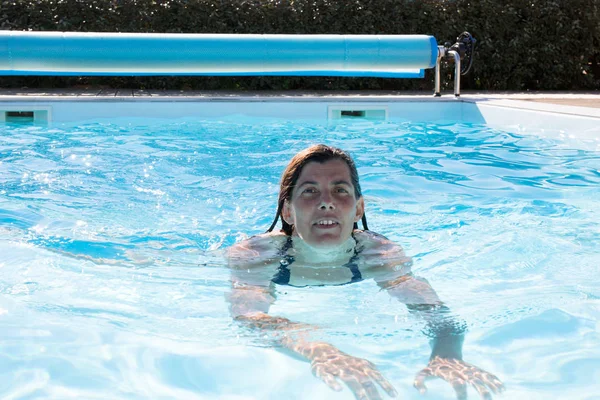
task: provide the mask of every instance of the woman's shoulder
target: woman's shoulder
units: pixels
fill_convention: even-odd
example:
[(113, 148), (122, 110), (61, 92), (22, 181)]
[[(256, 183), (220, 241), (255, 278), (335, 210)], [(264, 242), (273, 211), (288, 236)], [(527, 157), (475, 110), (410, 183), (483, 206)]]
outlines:
[(361, 231), (355, 230), (354, 235), (358, 247), (360, 247), (362, 256), (369, 275), (378, 281), (388, 280), (392, 277), (404, 276), (410, 273), (412, 264), (412, 259), (405, 255), (403, 248), (383, 235), (370, 231)]
[(278, 257), (281, 249), (286, 241), (288, 236), (279, 231), (280, 232), (271, 232), (255, 235), (236, 243), (227, 250), (227, 255), (230, 260), (251, 261), (261, 263)]
[(384, 246), (386, 247), (393, 246), (397, 247), (401, 249), (400, 245), (393, 242), (383, 235), (372, 231), (366, 230), (360, 230), (356, 229), (358, 230), (354, 230), (353, 235), (358, 244), (364, 247), (369, 248)]
[(388, 260), (405, 261), (411, 259), (405, 255), (404, 250), (402, 246), (390, 240), (385, 236), (375, 232), (364, 230), (366, 231), (355, 230), (353, 234), (358, 246), (361, 250), (361, 253), (366, 256), (375, 257), (382, 257)]

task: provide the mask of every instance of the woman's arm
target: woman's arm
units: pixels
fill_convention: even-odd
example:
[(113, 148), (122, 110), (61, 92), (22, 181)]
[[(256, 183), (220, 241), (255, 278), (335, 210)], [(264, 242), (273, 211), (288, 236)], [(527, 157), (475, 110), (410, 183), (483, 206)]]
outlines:
[(450, 358), (462, 359), (462, 345), (464, 337), (465, 324), (453, 316), (448, 308), (442, 302), (435, 291), (426, 280), (414, 277), (411, 271), (412, 259), (405, 254), (401, 246), (391, 241), (384, 236), (370, 231), (356, 231), (355, 235), (368, 270), (369, 277), (373, 278), (381, 288), (387, 291), (390, 295), (406, 305), (410, 312), (420, 317), (426, 321), (426, 327), (424, 332), (431, 340), (432, 353), (431, 358), (438, 356)]
[(232, 318), (248, 328), (270, 334), (275, 343), (295, 355), (310, 362), (313, 374), (324, 381), (333, 390), (339, 391), (343, 389), (337, 379), (341, 379), (358, 398), (371, 399), (380, 399), (376, 386), (378, 383), (391, 397), (396, 395), (395, 389), (377, 370), (373, 364), (366, 360), (348, 355), (330, 344), (311, 340), (310, 333), (319, 328), (315, 326), (293, 321), (283, 317), (272, 316), (268, 314), (270, 306), (276, 301), (274, 286), (270, 280), (269, 270), (273, 269), (254, 258), (252, 265), (244, 265), (240, 257), (244, 251), (249, 251), (255, 256), (260, 253), (246, 243), (234, 250), (236, 259), (230, 263), (232, 274), (232, 283), (231, 290), (227, 297)]
[(501, 392), (504, 388), (503, 384), (496, 376), (463, 361), (462, 352), (466, 323), (456, 316), (445, 306), (429, 283), (424, 279), (415, 277), (411, 272), (412, 260), (404, 254), (401, 247), (381, 235), (371, 232), (359, 232), (354, 234), (363, 248), (367, 264), (371, 266), (369, 273), (382, 289), (386, 290), (390, 295), (406, 305), (410, 312), (422, 318), (426, 323), (423, 333), (430, 338), (431, 353), (428, 365), (416, 375), (414, 385), (422, 393), (426, 392), (425, 381), (433, 377), (441, 378), (452, 384), (459, 398), (465, 398), (467, 384), (471, 384), (483, 398), (490, 398), (489, 390), (495, 393)]
[(491, 399), (490, 390), (494, 393), (501, 393), (504, 389), (504, 385), (496, 376), (468, 363), (464, 362), (462, 358), (462, 348), (467, 324), (453, 315), (448, 307), (443, 304), (433, 289), (426, 280), (408, 274), (397, 278), (378, 282), (379, 286), (387, 291), (392, 296), (405, 304), (411, 313), (418, 315), (426, 321), (424, 332), (430, 339), (431, 353), (428, 365), (415, 376), (414, 386), (422, 393), (426, 393), (425, 381), (434, 377), (440, 378), (450, 383), (454, 388), (459, 399), (466, 398), (467, 384), (471, 384), (484, 399)]
[(380, 386), (392, 397), (396, 396), (396, 391), (377, 369), (375, 365), (367, 360), (351, 356), (341, 351), (329, 343), (310, 340), (310, 332), (318, 328), (316, 326), (292, 321), (286, 318), (268, 315), (269, 306), (276, 300), (271, 288), (244, 284), (234, 280), (229, 298), (231, 315), (234, 319), (249, 328), (272, 334), (276, 344), (289, 351), (294, 355), (309, 361), (314, 375), (324, 381), (332, 390), (339, 391), (343, 389), (337, 379), (342, 380), (358, 399), (380, 399), (376, 384)]
[(227, 252), (229, 266), (231, 273), (231, 290), (227, 297), (230, 307), (230, 314), (234, 320), (242, 322), (249, 327), (258, 329), (275, 330), (288, 330), (296, 328), (296, 324), (284, 318), (268, 316), (270, 306), (276, 299), (271, 279), (270, 271), (278, 260), (278, 255), (276, 241), (278, 236), (270, 235), (258, 235), (233, 245)]
[(430, 356), (430, 360), (437, 356), (462, 360), (462, 348), (466, 324), (451, 313), (450, 309), (444, 305), (435, 291), (425, 279), (415, 277), (410, 273), (394, 279), (378, 282), (379, 286), (387, 291), (390, 295), (406, 305), (411, 313), (423, 319), (427, 323), (423, 333), (430, 338), (432, 351)]

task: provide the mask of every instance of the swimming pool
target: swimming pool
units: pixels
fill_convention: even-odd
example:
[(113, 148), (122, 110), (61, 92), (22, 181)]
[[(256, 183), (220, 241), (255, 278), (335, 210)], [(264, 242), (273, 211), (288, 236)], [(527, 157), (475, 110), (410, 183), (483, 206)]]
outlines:
[[(491, 117), (490, 108), (500, 106), (441, 100), (433, 108), (422, 102), (360, 101), (351, 102), (277, 101), (235, 102), (234, 113), (223, 101), (191, 102), (22, 102), (9, 107), (48, 112), (50, 123), (3, 123), (0, 136), (0, 309), (2, 351), (0, 392), (2, 398), (308, 398), (351, 398), (349, 392), (334, 393), (311, 375), (308, 364), (289, 358), (266, 346), (263, 338), (244, 331), (229, 319), (225, 297), (229, 287), (229, 274), (220, 251), (243, 237), (266, 230), (274, 215), (279, 176), (290, 157), (308, 144), (323, 142), (347, 149), (358, 163), (370, 227), (401, 244), (414, 259), (414, 273), (427, 279), (447, 304), (467, 321), (469, 328), (464, 347), (464, 358), (498, 375), (508, 386), (504, 398), (546, 399), (551, 398), (594, 399), (600, 388), (600, 299), (598, 269), (600, 155), (593, 115), (576, 128), (569, 117), (550, 123), (548, 114), (538, 113), (547, 125), (536, 127), (529, 114), (519, 121), (508, 120), (528, 111), (505, 108)], [(322, 326), (321, 336), (347, 352), (374, 362), (398, 390), (401, 398), (422, 398), (412, 387), (413, 375), (427, 363), (429, 348), (420, 323), (371, 281), (345, 286), (280, 290), (272, 314)], [(431, 381), (429, 398), (454, 399), (450, 386)]]

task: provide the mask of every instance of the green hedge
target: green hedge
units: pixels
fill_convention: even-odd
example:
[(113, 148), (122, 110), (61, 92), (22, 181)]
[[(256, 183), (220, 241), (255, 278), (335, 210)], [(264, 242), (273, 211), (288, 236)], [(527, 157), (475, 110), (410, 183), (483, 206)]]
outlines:
[[(435, 36), (439, 43), (453, 42), (458, 34), (467, 29), (478, 41), (474, 66), (468, 76), (462, 78), (462, 88), (480, 90), (549, 90), (600, 89), (600, 0), (290, 0), (15, 0), (0, 2), (0, 29), (11, 30), (126, 32), (336, 34), (429, 34)], [(428, 71), (425, 80), (365, 78), (273, 77), (0, 77), (1, 87), (54, 87), (89, 86), (153, 89), (208, 89), (275, 90), (296, 89), (317, 90), (366, 89), (379, 90), (433, 89), (433, 71)], [(445, 89), (452, 88), (450, 64), (444, 68)]]

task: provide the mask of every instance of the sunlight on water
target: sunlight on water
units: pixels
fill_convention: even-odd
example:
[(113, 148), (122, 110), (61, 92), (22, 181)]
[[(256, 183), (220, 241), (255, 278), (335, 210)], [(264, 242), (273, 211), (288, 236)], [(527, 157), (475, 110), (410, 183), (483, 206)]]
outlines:
[[(552, 140), (507, 133), (472, 124), (421, 124), (361, 121), (334, 125), (242, 118), (224, 120), (119, 120), (55, 126), (5, 125), (0, 126), (0, 357), (1, 398), (236, 398), (351, 398), (347, 390), (336, 394), (311, 375), (309, 365), (268, 348), (268, 339), (248, 332), (231, 321), (225, 299), (231, 283), (222, 250), (241, 239), (266, 230), (274, 217), (279, 176), (292, 155), (311, 144), (324, 142), (350, 151), (358, 164), (370, 228), (403, 245), (414, 260), (413, 272), (429, 281), (449, 307), (470, 326), (464, 349), (465, 359), (499, 375), (507, 385), (506, 399), (595, 399), (600, 389), (600, 280), (598, 276), (600, 231), (600, 153), (573, 139)], [(398, 390), (401, 398), (421, 398), (412, 387), (413, 375), (427, 364), (429, 350), (422, 323), (370, 281), (340, 287), (280, 288), (272, 314), (321, 326), (320, 337), (349, 353), (373, 361)], [(452, 389), (441, 381), (429, 383), (431, 397), (453, 399)]]

